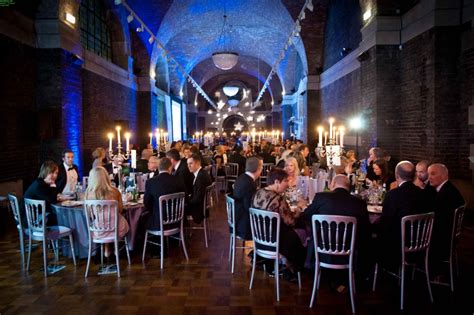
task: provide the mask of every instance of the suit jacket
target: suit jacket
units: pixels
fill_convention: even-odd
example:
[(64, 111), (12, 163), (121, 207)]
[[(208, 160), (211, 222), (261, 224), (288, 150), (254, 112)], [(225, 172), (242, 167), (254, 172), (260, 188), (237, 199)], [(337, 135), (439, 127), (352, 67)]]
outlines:
[(459, 190), (448, 180), (441, 188), (439, 192), (437, 192), (435, 199), (435, 218), (430, 249), (431, 257), (437, 260), (444, 260), (448, 258), (450, 247), (450, 243), (455, 209), (463, 205), (465, 202)]
[(262, 156), (263, 162), (264, 163), (271, 163), (275, 164), (276, 162), (276, 158), (269, 153), (265, 152), (266, 153), (260, 153), (261, 158)]
[[(52, 213), (51, 204), (57, 203), (57, 195), (58, 191), (56, 187), (51, 187), (47, 184), (46, 184), (42, 178), (37, 178), (29, 187), (24, 194), (24, 198), (39, 200), (44, 200), (46, 203), (47, 225), (56, 225), (57, 223), (56, 217), (54, 213)], [(23, 213), (23, 217), (27, 218), (26, 217), (26, 213)]]
[(192, 215), (193, 219), (196, 223), (200, 223), (204, 218), (204, 213), (203, 204), (205, 196), (206, 188), (207, 187), (212, 184), (211, 178), (208, 172), (203, 168), (201, 168), (197, 175), (197, 177), (192, 187), (192, 191), (189, 197), (187, 208), (187, 214)]
[(380, 221), (379, 228), (379, 236), (381, 249), (382, 259), (385, 264), (392, 265), (392, 263), (399, 264), (401, 252), (401, 221), (404, 216), (430, 212), (431, 208), (427, 193), (415, 185), (411, 182), (405, 182), (400, 186), (388, 192), (385, 197), (383, 204), (383, 210)]
[(246, 240), (251, 240), (252, 238), (250, 223), (249, 210), (254, 195), (257, 190), (256, 184), (250, 176), (246, 174), (241, 174), (236, 180), (234, 185), (233, 196), (235, 203), (235, 220), (234, 224), (236, 231), (236, 235)]
[(185, 192), (185, 189), (181, 182), (175, 177), (167, 173), (160, 173), (160, 174), (146, 181), (144, 199), (144, 203), (147, 210), (151, 213), (148, 220), (147, 225), (148, 229), (160, 230), (160, 219), (161, 215), (160, 210), (159, 198), (164, 195), (176, 193), (181, 192)]
[[(64, 163), (60, 163), (59, 167), (58, 168), (58, 175), (56, 181), (56, 182), (57, 191), (60, 193), (63, 191), (65, 186), (66, 186), (67, 180), (67, 172), (64, 166)], [(72, 166), (79, 176), (79, 174), (77, 165), (73, 164), (73, 166)], [(78, 176), (78, 179), (79, 181), (79, 177)]]
[(188, 167), (186, 158), (182, 158), (177, 170), (174, 172), (174, 176), (177, 177), (182, 184), (185, 188), (186, 196), (188, 196), (192, 191), (193, 182), (194, 178), (193, 174), (190, 172)]
[(239, 165), (239, 169), (238, 174), (239, 175), (243, 174), (245, 172), (246, 162), (246, 158), (240, 154), (235, 152), (229, 157), (228, 162), (231, 163), (236, 163)]
[(304, 212), (305, 219), (310, 223), (312, 215), (316, 214), (329, 215), (334, 215), (351, 216), (357, 218), (356, 245), (357, 248), (366, 250), (369, 245), (371, 234), (371, 227), (368, 214), (366, 202), (352, 195), (346, 190), (342, 188), (337, 188), (330, 192), (321, 192), (316, 194), (311, 204)]

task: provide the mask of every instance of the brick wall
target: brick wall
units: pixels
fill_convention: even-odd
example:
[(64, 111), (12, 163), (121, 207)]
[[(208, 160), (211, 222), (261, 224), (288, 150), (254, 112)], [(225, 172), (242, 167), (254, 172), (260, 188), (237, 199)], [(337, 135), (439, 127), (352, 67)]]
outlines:
[[(131, 142), (134, 143), (140, 140), (137, 137), (138, 116), (137, 111), (137, 96), (135, 91), (87, 70), (83, 70), (82, 78), (83, 82), (83, 116), (84, 122), (83, 135), (84, 143), (83, 147), (84, 157), (84, 169), (87, 173), (92, 163), (92, 151), (99, 146), (106, 148), (108, 146), (107, 131), (114, 131), (116, 124), (120, 124), (124, 130), (130, 130), (132, 134)], [(116, 138), (113, 143), (116, 144)]]

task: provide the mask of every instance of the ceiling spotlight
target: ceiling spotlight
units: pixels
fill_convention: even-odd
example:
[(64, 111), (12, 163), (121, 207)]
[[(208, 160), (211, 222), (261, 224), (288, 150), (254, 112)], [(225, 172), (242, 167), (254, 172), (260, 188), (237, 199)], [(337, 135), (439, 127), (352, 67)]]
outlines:
[(363, 15), (363, 20), (366, 21), (370, 19), (372, 15), (371, 9), (369, 7), (368, 11), (367, 9)]
[(154, 37), (150, 37), (148, 41), (149, 41), (149, 42), (151, 45), (154, 41)]
[(140, 32), (138, 33), (143, 32), (144, 28), (144, 26), (142, 25), (136, 29), (136, 32)]
[(212, 114), (213, 112), (210, 108), (208, 111), (208, 114)]
[(193, 105), (197, 106), (198, 105), (197, 101), (193, 103), (195, 104)]
[(134, 20), (134, 18), (132, 14), (131, 14), (127, 16), (127, 22), (130, 23)]
[(237, 86), (224, 86), (223, 89), (224, 94), (228, 96), (228, 97), (232, 97), (236, 95), (239, 91), (240, 88)]
[(66, 13), (65, 19), (67, 19), (65, 20), (72, 24), (75, 24), (76, 23), (76, 19), (75, 16), (70, 13)]

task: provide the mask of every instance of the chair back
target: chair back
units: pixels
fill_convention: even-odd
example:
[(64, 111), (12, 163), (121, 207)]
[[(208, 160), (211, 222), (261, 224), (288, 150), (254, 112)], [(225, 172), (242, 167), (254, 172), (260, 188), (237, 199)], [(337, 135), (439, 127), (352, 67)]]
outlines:
[(136, 175), (137, 190), (141, 193), (145, 191), (146, 183), (147, 179), (148, 181), (149, 175), (147, 174)]
[(27, 216), (28, 227), (31, 235), (35, 236), (35, 233), (42, 233), (43, 237), (45, 237), (46, 223), (46, 202), (43, 200), (37, 200), (25, 198), (24, 200), (26, 216)]
[(432, 212), (423, 214), (411, 215), (403, 217), (401, 222), (402, 242), (402, 254), (406, 253), (417, 252), (422, 251), (428, 249), (430, 244), (431, 238), (434, 219), (434, 213)]
[(316, 262), (319, 262), (319, 254), (323, 254), (339, 256), (349, 256), (349, 263), (352, 263), (355, 244), (357, 225), (357, 220), (355, 217), (334, 215), (312, 215), (312, 224), (314, 245), (316, 250)]
[(87, 190), (88, 185), (89, 177), (87, 176), (83, 176), (82, 183), (83, 188), (84, 192), (86, 188)]
[(216, 164), (212, 164), (211, 166), (210, 173), (213, 179), (215, 180), (217, 177), (218, 169)]
[(184, 213), (184, 206), (185, 194), (186, 193), (182, 192), (177, 193), (164, 195), (159, 197), (160, 211), (160, 230), (163, 231), (163, 226), (173, 224), (182, 221)]
[(456, 209), (454, 213), (453, 227), (452, 231), (451, 244), (451, 248), (453, 249), (455, 245), (456, 242), (460, 239), (462, 232), (462, 226), (464, 214), (465, 212), (466, 204), (464, 204)]
[(238, 177), (239, 171), (239, 164), (235, 163), (227, 163), (225, 166), (226, 172), (226, 176), (227, 176), (229, 180), (234, 180)]
[(232, 229), (233, 233), (234, 232), (235, 212), (235, 202), (233, 198), (228, 195), (230, 194), (226, 194), (226, 201), (227, 219), (229, 227)]
[(206, 211), (206, 209), (210, 209), (213, 208), (214, 204), (217, 200), (214, 200), (213, 198), (213, 194), (215, 194), (215, 183), (212, 183), (212, 184), (206, 187), (204, 202), (204, 211)]
[(23, 226), (19, 204), (17, 196), (11, 193), (9, 193), (8, 196), (9, 204), (13, 214), (14, 218), (15, 221), (17, 225), (17, 229), (22, 233), (23, 233)]
[(280, 220), (280, 216), (278, 213), (254, 208), (249, 208), (250, 221), (252, 236), (254, 243), (257, 248), (257, 244), (273, 248), (275, 248), (274, 252), (279, 253)]
[(84, 210), (88, 227), (89, 232), (115, 232), (115, 235), (118, 239), (118, 202), (114, 200), (84, 200)]
[(263, 163), (262, 172), (260, 177), (261, 179), (261, 183), (266, 184), (266, 179), (268, 174), (273, 167), (275, 167), (275, 164), (273, 163)]

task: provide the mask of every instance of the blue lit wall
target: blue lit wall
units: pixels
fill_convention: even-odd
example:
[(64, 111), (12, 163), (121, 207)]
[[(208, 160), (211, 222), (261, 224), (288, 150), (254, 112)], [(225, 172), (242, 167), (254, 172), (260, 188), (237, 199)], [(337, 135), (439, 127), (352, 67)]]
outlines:
[(83, 120), (82, 91), (81, 64), (74, 55), (66, 51), (63, 51), (61, 57), (61, 83), (62, 87), (61, 92), (62, 120), (64, 148), (68, 148), (72, 150), (74, 154), (74, 163), (78, 166), (80, 178), (83, 176), (83, 152), (82, 147), (83, 141), (82, 136), (83, 128), (82, 124)]

